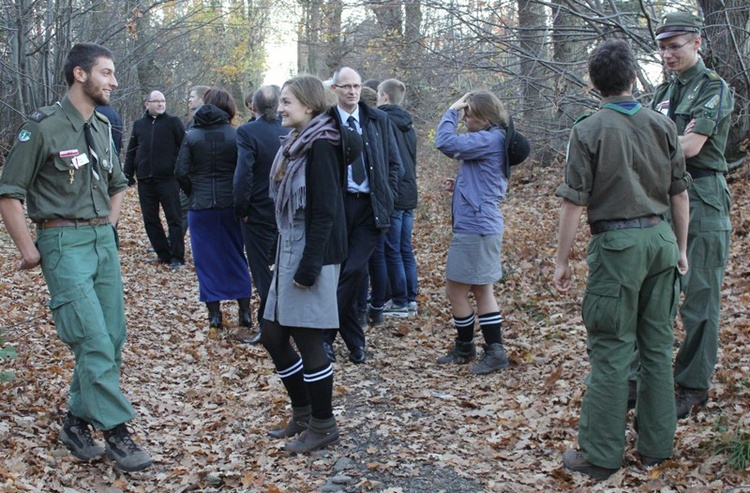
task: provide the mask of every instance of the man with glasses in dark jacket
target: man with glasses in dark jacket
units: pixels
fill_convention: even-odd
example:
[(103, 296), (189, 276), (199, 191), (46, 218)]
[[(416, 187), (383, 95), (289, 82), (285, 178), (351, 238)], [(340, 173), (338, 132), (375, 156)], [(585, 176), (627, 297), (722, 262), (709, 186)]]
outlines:
[[(339, 330), (349, 350), (349, 360), (357, 365), (365, 362), (365, 333), (360, 324), (355, 304), (370, 258), (382, 234), (388, 230), (398, 184), (401, 162), (392, 129), (387, 115), (360, 102), (362, 83), (361, 77), (355, 70), (344, 66), (334, 74), (331, 87), (337, 97), (338, 104), (331, 109), (331, 114), (344, 126), (349, 126), (362, 135), (365, 147), (360, 157), (348, 164), (345, 203), (348, 234), (348, 256), (341, 268), (338, 291)], [(332, 346), (337, 330), (329, 330), (325, 336), (325, 348), (331, 362), (336, 359)]]
[[(184, 264), (184, 244), (179, 187), (175, 174), (175, 165), (185, 133), (185, 129), (179, 118), (166, 114), (166, 99), (160, 91), (151, 91), (145, 102), (146, 112), (143, 117), (134, 122), (128, 146), (124, 170), (129, 186), (133, 186), (137, 183), (141, 210), (147, 235), (153, 248), (157, 255), (156, 261), (169, 265), (174, 271)], [(160, 204), (168, 224), (169, 238), (165, 233), (160, 220), (159, 211)]]

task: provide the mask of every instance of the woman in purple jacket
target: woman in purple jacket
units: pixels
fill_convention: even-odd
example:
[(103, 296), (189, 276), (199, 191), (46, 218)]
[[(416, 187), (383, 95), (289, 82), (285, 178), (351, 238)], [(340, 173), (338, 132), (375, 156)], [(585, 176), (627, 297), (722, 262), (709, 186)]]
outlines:
[[(444, 183), (446, 190), (453, 192), (452, 207), (453, 237), (449, 248), (446, 269), (446, 295), (450, 301), (457, 337), (449, 353), (437, 359), (440, 364), (454, 363), (465, 364), (475, 358), (474, 327), (475, 315), (468, 293), (473, 294), (477, 307), (477, 316), (486, 344), (482, 359), (470, 368), (474, 374), (486, 374), (505, 368), (510, 364), (502, 342), (502, 318), (493, 290), (493, 284), (503, 276), (500, 260), (503, 228), (503, 218), (499, 205), (507, 190), (508, 180), (504, 173), (506, 112), (498, 97), (487, 91), (472, 91), (463, 96), (446, 111), (437, 129), (436, 148), (449, 157), (460, 160), (460, 166), (456, 178), (446, 179)], [(469, 133), (456, 134), (459, 116)]]

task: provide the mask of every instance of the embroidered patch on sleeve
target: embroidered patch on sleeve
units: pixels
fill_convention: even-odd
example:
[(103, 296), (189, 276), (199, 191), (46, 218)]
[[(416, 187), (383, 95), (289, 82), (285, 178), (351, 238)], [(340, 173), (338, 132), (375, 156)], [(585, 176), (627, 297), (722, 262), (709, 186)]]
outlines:
[(21, 130), (18, 135), (18, 140), (21, 142), (25, 142), (29, 140), (31, 136), (31, 133), (27, 130)]

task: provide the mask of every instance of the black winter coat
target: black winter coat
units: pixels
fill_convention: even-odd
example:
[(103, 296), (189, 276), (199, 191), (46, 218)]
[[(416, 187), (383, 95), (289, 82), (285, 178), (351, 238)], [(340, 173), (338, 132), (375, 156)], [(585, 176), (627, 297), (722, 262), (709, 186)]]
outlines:
[[(360, 123), (362, 130), (362, 138), (367, 161), (371, 200), (376, 226), (380, 229), (388, 229), (390, 225), (390, 217), (394, 207), (394, 202), (398, 187), (398, 183), (401, 166), (401, 162), (394, 133), (387, 115), (382, 111), (372, 108), (360, 101), (359, 105)], [(337, 107), (333, 106), (328, 113), (339, 122), (342, 132), (342, 145), (346, 146), (347, 132), (342, 131), (347, 124), (342, 124)], [(343, 187), (347, 186), (346, 180)]]
[(176, 175), (181, 188), (190, 199), (189, 206), (190, 210), (220, 209), (233, 207), (233, 179), (237, 161), (236, 130), (229, 122), (229, 117), (227, 113), (211, 104), (204, 104), (195, 113), (193, 126), (187, 133), (177, 160)]
[(410, 114), (398, 105), (383, 105), (378, 108), (387, 114), (391, 122), (404, 171), (399, 182), (397, 195), (394, 205), (395, 209), (402, 210), (412, 210), (417, 206), (418, 196), (416, 168), (417, 144), (417, 137)]
[[(346, 183), (346, 167), (343, 163), (341, 148), (333, 145), (326, 140), (321, 139), (314, 142), (307, 154), (307, 162), (305, 172), (306, 189), (305, 226), (306, 241), (304, 251), (294, 277), (295, 281), (305, 286), (312, 286), (321, 270), (323, 265), (340, 264), (346, 259), (348, 240), (344, 207), (342, 183)], [(340, 193), (332, 193), (336, 189)]]
[(175, 164), (185, 133), (183, 125), (179, 118), (164, 113), (154, 117), (147, 112), (144, 116), (134, 122), (127, 150), (124, 171), (130, 185), (134, 184), (134, 179), (171, 178), (175, 177)]

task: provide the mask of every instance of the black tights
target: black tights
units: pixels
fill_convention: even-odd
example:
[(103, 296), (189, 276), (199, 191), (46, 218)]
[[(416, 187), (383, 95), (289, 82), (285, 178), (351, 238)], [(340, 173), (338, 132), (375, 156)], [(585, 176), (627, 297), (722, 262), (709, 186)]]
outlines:
[[(295, 363), (301, 357), (305, 371), (309, 373), (322, 367), (328, 366), (329, 361), (323, 347), (323, 330), (282, 326), (275, 322), (264, 320), (261, 341), (269, 353), (274, 363), (277, 368), (286, 368)], [(298, 355), (291, 343), (292, 337), (301, 355)]]
[[(333, 369), (323, 348), (323, 330), (283, 326), (275, 322), (264, 320), (261, 335), (261, 341), (268, 351), (289, 395), (293, 408), (311, 407), (312, 417), (319, 420), (327, 420), (333, 418), (332, 405)], [(292, 337), (301, 355), (297, 353), (291, 343)]]

